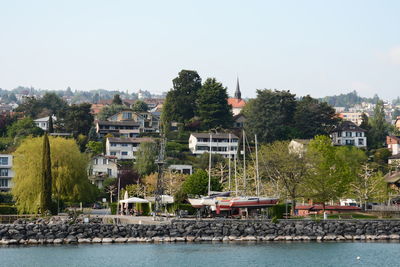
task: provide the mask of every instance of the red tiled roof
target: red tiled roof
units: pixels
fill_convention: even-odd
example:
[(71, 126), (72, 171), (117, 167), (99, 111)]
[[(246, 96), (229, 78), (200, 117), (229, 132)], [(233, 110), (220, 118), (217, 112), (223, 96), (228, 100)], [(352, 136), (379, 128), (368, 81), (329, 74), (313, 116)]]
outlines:
[(246, 102), (242, 99), (232, 98), (228, 98), (228, 104), (232, 106), (232, 108), (241, 108), (245, 106), (246, 104)]
[[(348, 206), (332, 205), (327, 205), (326, 207), (325, 205), (325, 210), (361, 210), (361, 208), (356, 206)], [(323, 210), (323, 206), (321, 205), (300, 205), (296, 206), (297, 211), (298, 210), (315, 210), (313, 211), (319, 210)]]

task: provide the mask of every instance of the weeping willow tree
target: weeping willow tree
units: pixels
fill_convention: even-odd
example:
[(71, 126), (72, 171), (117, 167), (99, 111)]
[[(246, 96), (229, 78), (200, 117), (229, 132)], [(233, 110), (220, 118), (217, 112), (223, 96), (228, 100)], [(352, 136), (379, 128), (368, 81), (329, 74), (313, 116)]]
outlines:
[[(58, 201), (91, 201), (94, 195), (95, 190), (88, 180), (87, 175), (87, 171), (88, 157), (84, 154), (80, 153), (78, 146), (73, 139), (69, 139), (49, 137), (51, 152), (52, 199)], [(40, 205), (40, 198), (42, 191), (41, 181), (42, 173), (42, 165), (43, 143), (42, 138), (26, 138), (14, 153), (14, 166), (15, 176), (13, 180), (14, 185), (12, 191), (18, 209), (20, 213), (38, 213)]]

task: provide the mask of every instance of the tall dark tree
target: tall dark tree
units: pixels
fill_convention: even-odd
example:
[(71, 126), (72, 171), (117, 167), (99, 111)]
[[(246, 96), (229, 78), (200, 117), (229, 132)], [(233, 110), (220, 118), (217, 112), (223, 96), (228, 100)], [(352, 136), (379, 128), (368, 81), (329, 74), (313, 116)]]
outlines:
[(224, 128), (231, 127), (233, 122), (233, 115), (231, 109), (231, 107), (228, 103), (228, 96), (226, 87), (223, 87), (222, 83), (217, 82), (215, 78), (208, 78), (198, 92), (197, 105), (197, 114), (201, 120), (203, 129)]
[(50, 145), (47, 133), (46, 132), (43, 138), (42, 162), (42, 172), (41, 179), (42, 177), (41, 184), (42, 185), (41, 192), (41, 200), (40, 202), (41, 212), (43, 215), (48, 213), (51, 211), (52, 201), (52, 174), (51, 170)]
[(72, 105), (66, 109), (65, 116), (61, 119), (56, 121), (59, 127), (63, 127), (66, 132), (72, 133), (75, 137), (82, 134), (87, 136), (92, 126), (93, 122), (93, 116), (90, 111), (91, 104), (87, 103), (76, 105)]
[(113, 98), (112, 104), (115, 105), (121, 105), (123, 104), (122, 99), (121, 99), (119, 94), (115, 94)]
[(325, 102), (320, 102), (308, 95), (297, 101), (296, 110), (294, 117), (294, 125), (297, 137), (297, 138), (310, 139), (317, 135), (326, 135), (338, 124), (338, 120), (335, 115), (335, 110), (329, 105)]
[(195, 115), (196, 105), (196, 100), (198, 91), (201, 87), (201, 79), (196, 71), (186, 70), (182, 70), (178, 75), (173, 81), (173, 87), (167, 94), (166, 99), (164, 103), (162, 116), (162, 120), (165, 126), (169, 122), (174, 121), (184, 123), (191, 119)]
[(385, 141), (387, 134), (388, 136), (389, 129), (389, 125), (386, 121), (383, 101), (378, 101), (374, 109), (374, 114), (370, 121), (371, 128), (369, 132), (369, 138), (368, 143), (370, 144), (370, 148), (380, 148), (384, 146)]
[(53, 133), (54, 131), (54, 127), (53, 122), (52, 115), (49, 116), (48, 129), (48, 133)]
[(259, 142), (272, 142), (276, 140), (287, 140), (291, 138), (293, 134), (293, 118), (296, 108), (296, 104), (295, 95), (290, 93), (290, 91), (269, 90), (265, 89), (263, 90), (257, 90), (257, 97), (251, 101), (248, 102), (243, 112), (247, 120), (245, 128), (250, 135), (257, 134)]

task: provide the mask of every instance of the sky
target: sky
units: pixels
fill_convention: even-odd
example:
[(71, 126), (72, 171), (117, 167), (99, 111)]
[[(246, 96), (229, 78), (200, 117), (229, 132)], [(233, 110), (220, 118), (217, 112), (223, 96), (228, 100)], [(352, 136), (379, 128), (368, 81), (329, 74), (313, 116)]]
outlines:
[(259, 0), (238, 1), (232, 0), (162, 0), (158, 1), (110, 0), (12, 0), (0, 0), (0, 88), (12, 89), (18, 86), (32, 86), (36, 88), (55, 90), (65, 89), (69, 86), (74, 90), (108, 89), (135, 92), (142, 89), (157, 93), (169, 90), (172, 86), (172, 79), (183, 69), (197, 70), (202, 79), (214, 77), (228, 87), (228, 93), (232, 96), (239, 76), (243, 97), (255, 97), (257, 89), (268, 89), (289, 90), (299, 96), (309, 94), (314, 97), (345, 93), (356, 90), (363, 96), (372, 96), (376, 93), (383, 98), (392, 99), (400, 95), (400, 1), (394, 0), (301, 0)]

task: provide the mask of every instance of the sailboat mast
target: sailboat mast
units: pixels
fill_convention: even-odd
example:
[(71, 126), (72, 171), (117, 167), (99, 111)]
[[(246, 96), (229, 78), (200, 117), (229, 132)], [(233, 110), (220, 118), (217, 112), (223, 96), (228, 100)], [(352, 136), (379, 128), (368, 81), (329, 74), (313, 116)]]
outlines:
[(208, 176), (209, 174), (208, 185), (208, 195), (212, 194), (211, 193), (211, 165), (212, 155), (211, 157), (212, 149), (212, 134), (210, 133), (209, 150), (209, 172)]
[(228, 153), (228, 158), (229, 156), (228, 163), (228, 179), (229, 191), (231, 191), (231, 134), (229, 134), (229, 138)]
[(259, 173), (259, 169), (258, 154), (258, 150), (257, 135), (255, 135), (255, 144), (256, 160), (256, 192), (258, 197), (260, 193), (260, 188)]
[(238, 188), (237, 173), (237, 155), (235, 152), (234, 157), (234, 165), (235, 181), (235, 191), (237, 197), (238, 195)]
[(246, 193), (246, 160), (245, 143), (245, 132), (243, 129), (243, 135), (242, 133), (243, 139), (243, 191), (245, 195)]

